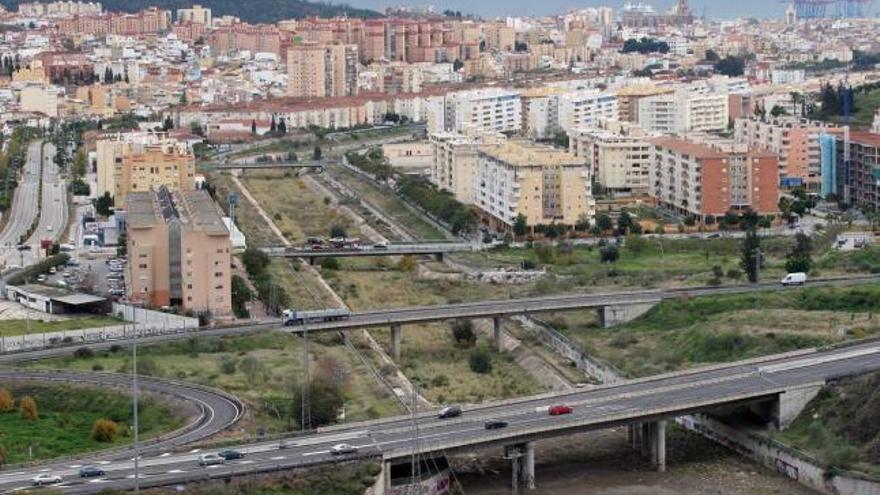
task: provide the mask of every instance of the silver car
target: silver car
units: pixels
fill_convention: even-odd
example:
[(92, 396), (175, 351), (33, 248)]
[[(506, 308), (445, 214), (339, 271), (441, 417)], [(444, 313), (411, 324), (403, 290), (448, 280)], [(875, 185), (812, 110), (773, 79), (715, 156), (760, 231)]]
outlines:
[(330, 452), (333, 455), (339, 455), (352, 454), (357, 452), (358, 448), (350, 444), (345, 443), (341, 443), (331, 447)]

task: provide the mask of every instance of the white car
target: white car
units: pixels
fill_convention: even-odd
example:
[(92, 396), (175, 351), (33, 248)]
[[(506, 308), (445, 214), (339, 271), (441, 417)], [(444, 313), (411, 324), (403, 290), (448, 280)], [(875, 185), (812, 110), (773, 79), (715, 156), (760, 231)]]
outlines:
[(43, 473), (36, 476), (31, 480), (34, 486), (40, 486), (50, 484), (54, 484), (61, 483), (62, 479), (60, 476), (46, 473)]
[(330, 452), (333, 455), (337, 455), (352, 454), (357, 452), (358, 448), (350, 444), (345, 443), (341, 443), (331, 447)]
[(202, 454), (199, 458), (199, 465), (202, 466), (219, 465), (225, 463), (225, 458), (216, 453), (209, 453), (207, 454)]

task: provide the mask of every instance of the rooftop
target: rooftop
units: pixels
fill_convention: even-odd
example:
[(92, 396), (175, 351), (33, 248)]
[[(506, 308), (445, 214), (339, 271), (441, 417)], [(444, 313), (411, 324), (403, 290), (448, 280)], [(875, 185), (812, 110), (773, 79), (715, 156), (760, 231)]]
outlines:
[(170, 192), (163, 187), (159, 191), (141, 192), (134, 192), (129, 194), (127, 208), (129, 226), (133, 228), (148, 228), (163, 223), (178, 219), (183, 227), (190, 230), (203, 232), (209, 235), (227, 235), (229, 232), (224, 223), (218, 209), (210, 195), (205, 190), (179, 191)]
[(511, 140), (504, 143), (481, 147), (481, 152), (498, 160), (514, 166), (527, 167), (562, 165), (583, 165), (582, 160), (567, 152), (559, 150), (551, 146), (532, 143), (520, 140)]

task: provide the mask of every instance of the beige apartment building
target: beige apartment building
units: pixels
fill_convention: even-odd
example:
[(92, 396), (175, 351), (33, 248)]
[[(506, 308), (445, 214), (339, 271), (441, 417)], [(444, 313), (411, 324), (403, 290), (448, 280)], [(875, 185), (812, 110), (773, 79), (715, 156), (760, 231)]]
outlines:
[(551, 146), (535, 144), (527, 141), (512, 140), (503, 143), (481, 146), (478, 151), (478, 168), (475, 178), (475, 205), (481, 210), (492, 227), (504, 230), (511, 228), (520, 214), (524, 215), (528, 226), (555, 224), (570, 227), (583, 220), (592, 221), (595, 215), (595, 202), (592, 197), (589, 170), (581, 159), (567, 152), (557, 150)]
[(225, 315), (231, 313), (231, 283), (230, 279), (231, 253), (230, 235), (216, 205), (205, 190), (172, 191), (164, 186), (155, 191), (130, 193), (127, 202), (127, 242), (130, 275), (129, 294), (131, 301), (151, 307), (177, 306), (200, 313), (207, 312), (213, 315)]
[(598, 121), (596, 127), (581, 127), (569, 132), (569, 152), (582, 159), (590, 169), (594, 181), (613, 196), (638, 195), (648, 194), (650, 186), (650, 167), (652, 163), (652, 147), (648, 140), (649, 136), (641, 127), (629, 122), (605, 119)]
[(20, 107), (22, 111), (41, 113), (50, 117), (58, 117), (61, 89), (51, 85), (36, 85), (34, 86), (27, 86), (20, 91)]
[(475, 204), (476, 176), (478, 165), (477, 159), (479, 148), (484, 145), (504, 143), (505, 139), (503, 134), (477, 130), (471, 127), (463, 133), (447, 132), (431, 134), (429, 140), (432, 147), (432, 164), (429, 178), (438, 188), (451, 192), (458, 201), (465, 204)]
[(99, 196), (108, 191), (114, 198), (116, 205), (125, 205), (127, 196), (131, 193), (154, 190), (164, 186), (173, 190), (192, 190), (195, 186), (195, 156), (187, 144), (171, 139), (161, 133), (122, 133), (96, 141), (97, 179), (97, 192)]
[(293, 97), (306, 97), (311, 98), (353, 96), (358, 94), (357, 78), (358, 74), (358, 45), (340, 44), (323, 44), (306, 42), (291, 46), (287, 53), (287, 69), (289, 77), (288, 94)]

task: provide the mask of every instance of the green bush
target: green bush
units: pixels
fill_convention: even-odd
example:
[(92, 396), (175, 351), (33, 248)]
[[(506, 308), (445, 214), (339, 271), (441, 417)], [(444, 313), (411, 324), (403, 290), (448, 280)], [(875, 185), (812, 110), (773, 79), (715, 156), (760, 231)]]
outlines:
[(492, 366), (491, 357), (488, 351), (484, 348), (478, 348), (472, 352), (469, 358), (469, 365), (471, 370), (476, 373), (483, 374), (489, 374), (492, 370)]

